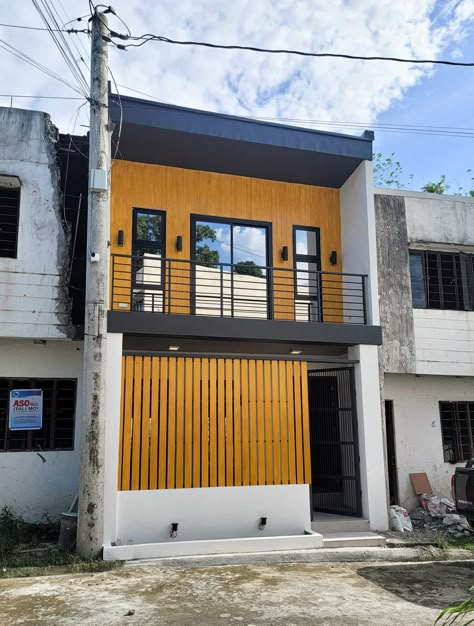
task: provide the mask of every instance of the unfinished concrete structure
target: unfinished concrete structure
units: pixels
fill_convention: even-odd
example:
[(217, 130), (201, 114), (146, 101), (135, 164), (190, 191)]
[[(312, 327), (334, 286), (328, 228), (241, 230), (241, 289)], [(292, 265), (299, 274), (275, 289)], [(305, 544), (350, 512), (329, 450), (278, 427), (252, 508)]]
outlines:
[(383, 328), (383, 358), (387, 456), (391, 500), (411, 509), (419, 503), (409, 479), (409, 473), (426, 472), (434, 491), (446, 495), (450, 495), (450, 482), (456, 463), (463, 463), (474, 454), (474, 198), (443, 196), (426, 193), (379, 189), (375, 196), (381, 324)]

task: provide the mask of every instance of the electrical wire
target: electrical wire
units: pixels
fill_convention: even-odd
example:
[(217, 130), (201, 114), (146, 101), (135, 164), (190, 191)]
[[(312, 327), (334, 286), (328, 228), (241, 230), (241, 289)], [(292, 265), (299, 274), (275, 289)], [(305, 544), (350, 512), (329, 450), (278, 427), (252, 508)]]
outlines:
[(177, 40), (158, 35), (150, 34), (145, 34), (139, 37), (127, 37), (125, 34), (120, 36), (121, 39), (132, 39), (141, 43), (129, 44), (121, 46), (126, 49), (130, 47), (140, 47), (151, 41), (156, 41), (175, 45), (204, 47), (214, 49), (248, 51), (273, 54), (286, 54), (306, 57), (319, 58), (333, 58), (368, 61), (384, 61), (415, 64), (443, 65), (461, 67), (474, 67), (474, 62), (466, 62), (435, 59), (418, 59), (388, 56), (368, 55), (355, 55), (338, 53), (322, 52), (310, 52), (293, 49), (275, 49), (253, 46), (218, 44), (200, 41), (195, 41)]
[(7, 52), (29, 64), (50, 77), (55, 79), (67, 86), (84, 97), (85, 97), (79, 87), (73, 84), (42, 64), (35, 60), (5, 41), (0, 38), (0, 48), (4, 49)]
[(3, 94), (0, 94), (0, 97), (16, 98), (35, 99), (45, 99), (68, 100), (82, 100), (83, 98), (78, 96), (78, 97), (55, 96), (28, 95)]
[[(37, 27), (21, 25), (10, 24), (0, 23), (0, 27), (13, 28), (19, 29), (41, 31), (46, 32), (50, 32), (50, 29), (41, 27)], [(70, 34), (73, 33), (77, 34), (80, 33), (87, 33), (91, 32), (87, 29), (54, 29), (54, 32), (62, 32)], [(74, 21), (76, 20), (71, 20)]]
[(48, 0), (31, 0), (37, 10), (45, 25), (49, 30), (52, 38), (78, 85), (82, 93), (87, 97), (89, 96), (89, 82), (84, 75), (62, 31), (57, 18), (57, 12), (52, 1)]

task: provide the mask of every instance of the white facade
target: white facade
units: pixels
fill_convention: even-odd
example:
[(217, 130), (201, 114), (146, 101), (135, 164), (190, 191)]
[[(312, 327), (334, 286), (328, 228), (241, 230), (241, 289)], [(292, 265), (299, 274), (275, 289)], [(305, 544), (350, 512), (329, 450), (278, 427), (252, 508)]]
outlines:
[[(69, 340), (73, 333), (68, 292), (69, 266), (69, 241), (60, 194), (57, 142), (57, 130), (46, 113), (0, 107), (0, 187), (9, 188), (13, 180), (20, 189), (19, 215), (16, 258), (0, 257), (0, 379), (73, 379), (77, 380), (73, 450), (42, 450), (20, 451), (5, 450), (4, 441), (0, 441), (0, 509), (6, 506), (29, 522), (56, 518), (70, 506), (78, 490), (80, 429), (81, 425), (82, 343)], [(8, 408), (0, 416), (8, 432)], [(8, 397), (1, 397), (2, 407), (8, 407)]]
[(46, 113), (8, 108), (0, 108), (0, 177), (18, 177), (20, 182), (20, 198), (17, 258), (0, 258), (0, 337), (33, 337), (43, 339), (57, 339), (67, 337), (70, 333), (69, 299), (67, 295), (67, 283), (69, 262), (68, 239), (61, 210), (56, 148), (57, 132)]
[(0, 377), (13, 378), (77, 378), (76, 408), (74, 430), (74, 449), (61, 451), (15, 451), (0, 452), (0, 510), (5, 506), (28, 521), (39, 521), (48, 517), (56, 520), (64, 510), (68, 509), (77, 493), (79, 477), (79, 453), (81, 422), (82, 342), (47, 341), (46, 345), (33, 343), (33, 340), (0, 339)]
[(457, 466), (444, 461), (439, 408), (439, 401), (472, 401), (474, 397), (474, 380), (470, 377), (401, 375), (397, 374), (385, 374), (385, 399), (393, 401), (395, 439), (400, 505), (410, 510), (418, 506), (419, 501), (413, 490), (409, 475), (411, 473), (426, 472), (435, 492), (449, 497), (451, 493), (451, 478)]

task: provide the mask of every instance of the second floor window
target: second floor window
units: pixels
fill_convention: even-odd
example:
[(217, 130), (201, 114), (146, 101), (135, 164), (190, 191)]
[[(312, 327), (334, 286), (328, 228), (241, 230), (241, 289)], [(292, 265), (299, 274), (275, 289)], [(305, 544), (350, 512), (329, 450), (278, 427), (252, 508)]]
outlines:
[(454, 253), (423, 251), (410, 251), (410, 269), (413, 305), (416, 308), (444, 309), (455, 310), (474, 310), (474, 255)]
[[(0, 187), (0, 257), (9, 258), (17, 258), (18, 229), (19, 213), (20, 187), (9, 187)], [(7, 177), (12, 179), (15, 177)]]

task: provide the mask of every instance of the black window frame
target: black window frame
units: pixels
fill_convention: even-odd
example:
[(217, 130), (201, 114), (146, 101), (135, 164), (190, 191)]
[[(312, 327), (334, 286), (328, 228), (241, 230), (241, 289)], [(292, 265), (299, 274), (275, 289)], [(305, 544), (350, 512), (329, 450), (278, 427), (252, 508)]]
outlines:
[[(421, 258), (423, 281), (425, 300), (424, 306), (417, 304), (413, 301), (413, 284), (411, 270), (409, 266), (413, 308), (421, 309), (469, 311), (474, 309), (474, 255), (465, 253), (434, 250), (409, 250), (410, 257), (417, 256)], [(454, 305), (447, 305), (447, 287), (443, 276), (442, 257), (450, 257), (452, 261), (452, 271), (454, 278)], [(431, 274), (435, 269), (435, 279)], [(432, 267), (435, 262), (435, 268)]]
[[(273, 283), (272, 268), (273, 254), (272, 231), (273, 222), (237, 218), (222, 216), (216, 216), (204, 214), (191, 214), (190, 219), (190, 256), (192, 263), (192, 282), (191, 305), (192, 314), (196, 314), (196, 291), (195, 287), (196, 281), (195, 275), (197, 262), (196, 255), (196, 228), (197, 222), (203, 221), (213, 223), (225, 224), (230, 226), (231, 238), (230, 246), (231, 252), (231, 259), (230, 263), (218, 263), (218, 265), (227, 265), (233, 268), (233, 252), (232, 227), (236, 225), (260, 228), (265, 228), (266, 232), (266, 250), (265, 254), (266, 266), (257, 266), (268, 268), (266, 273), (268, 309), (268, 319), (273, 319)], [(233, 317), (233, 303), (231, 306), (232, 312), (231, 316)]]
[(3, 200), (2, 193), (16, 193), (16, 207), (12, 207), (16, 209), (15, 238), (14, 248), (11, 251), (11, 253), (3, 253), (1, 238), (2, 224), (2, 215), (0, 214), (0, 258), (18, 259), (19, 226), (21, 193), (21, 187), (19, 186), (12, 187), (4, 186), (0, 186), (0, 213), (1, 213), (4, 207), (2, 203)]
[[(452, 463), (459, 463), (467, 461), (474, 456), (474, 400), (472, 401), (439, 401), (439, 410), (444, 461)], [(464, 418), (460, 417), (461, 409), (464, 413)], [(461, 420), (466, 421), (463, 427)]]
[[(316, 289), (316, 294), (310, 294), (306, 293), (300, 294), (298, 291), (298, 272), (304, 273), (304, 270), (298, 270), (297, 266), (298, 262), (308, 263), (312, 263), (316, 264), (317, 272), (321, 273), (321, 227), (297, 225), (293, 225), (293, 257), (294, 279), (294, 295), (295, 301), (308, 301), (308, 320), (311, 320), (312, 311), (312, 307), (316, 302), (316, 309), (317, 321), (323, 321), (323, 316), (321, 290), (321, 277), (319, 273)], [(316, 241), (317, 255), (305, 255), (297, 253), (296, 233), (300, 230), (316, 233)]]
[[(147, 284), (147, 289), (154, 288), (152, 289), (163, 290), (165, 275), (166, 243), (166, 211), (162, 209), (152, 209), (148, 208), (134, 207), (132, 217), (132, 256), (133, 260), (132, 277), (134, 287), (143, 287), (145, 283), (137, 283), (136, 278), (136, 273), (140, 268), (137, 259), (137, 248), (141, 247), (154, 248), (161, 251), (162, 266), (161, 267), (161, 280), (160, 284), (157, 283)], [(159, 215), (161, 218), (161, 225), (160, 242), (155, 242), (137, 238), (137, 214), (147, 213), (153, 215)]]
[[(74, 451), (76, 425), (77, 395), (78, 379), (73, 377), (63, 378), (35, 377), (0, 377), (0, 454), (9, 452)], [(9, 401), (10, 391), (16, 389), (30, 389), (43, 389), (43, 412), (43, 428), (38, 430), (10, 431), (9, 426)], [(58, 435), (58, 420), (70, 420), (70, 424), (61, 426), (63, 430), (67, 430), (70, 434), (60, 437)], [(60, 383), (68, 383), (68, 388), (62, 391), (73, 395), (69, 397), (61, 397)], [(66, 401), (71, 401), (71, 408), (58, 407), (58, 402), (64, 403)], [(57, 445), (57, 441), (63, 441), (67, 439), (68, 445)], [(68, 415), (59, 416), (57, 412), (69, 412)]]

